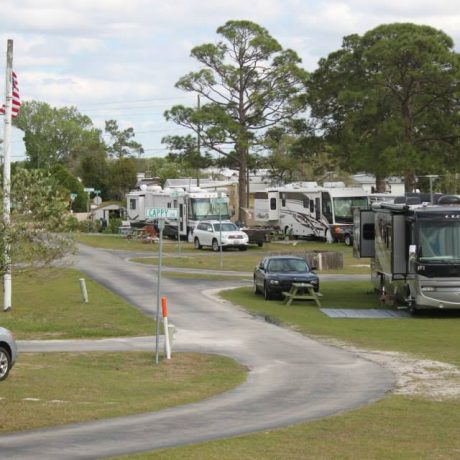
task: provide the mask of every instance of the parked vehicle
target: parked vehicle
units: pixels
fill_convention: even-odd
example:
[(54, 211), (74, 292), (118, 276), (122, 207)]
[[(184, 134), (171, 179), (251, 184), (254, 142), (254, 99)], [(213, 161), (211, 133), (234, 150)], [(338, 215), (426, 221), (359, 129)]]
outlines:
[(233, 247), (242, 251), (247, 250), (249, 239), (247, 234), (239, 229), (232, 221), (209, 220), (207, 221), (200, 221), (194, 229), (193, 234), (194, 247), (199, 250), (204, 246), (210, 246), (215, 251), (219, 251), (222, 245), (222, 249)]
[(368, 194), (364, 189), (357, 187), (345, 187), (343, 183), (331, 183), (326, 187), (320, 186), (315, 182), (292, 183), (282, 187), (268, 188), (265, 192), (256, 192), (254, 202), (255, 220), (258, 222), (280, 227), (286, 236), (298, 238), (319, 239), (331, 241), (341, 241), (348, 245), (352, 245), (353, 233), (353, 216), (352, 211), (353, 207), (367, 208), (369, 203)]
[(14, 365), (16, 360), (17, 354), (17, 346), (13, 334), (8, 330), (0, 326), (0, 381), (6, 379), (11, 369)]
[(371, 257), (371, 279), (382, 298), (404, 304), (414, 313), (419, 309), (460, 309), (460, 198), (451, 196), (436, 197), (436, 204), (421, 202), (415, 203), (417, 196), (406, 197), (407, 203), (377, 203), (368, 210), (355, 210), (355, 234), (354, 253), (356, 257)]
[(231, 218), (228, 203), (228, 198), (224, 193), (204, 190), (198, 187), (180, 188), (163, 188), (159, 186), (144, 186), (140, 189), (131, 191), (126, 195), (127, 203), (127, 216), (131, 226), (143, 227), (148, 224), (156, 223), (154, 219), (146, 217), (147, 210), (154, 208), (168, 208), (177, 209), (178, 218), (165, 218), (165, 226), (163, 230), (163, 235), (168, 237), (186, 239), (193, 242), (192, 232), (198, 221), (203, 220), (218, 219), (227, 220)]
[(314, 286), (314, 291), (319, 292), (319, 278), (310, 268), (303, 258), (295, 256), (279, 255), (281, 256), (268, 256), (262, 259), (260, 263), (255, 268), (253, 277), (254, 283), (254, 290), (256, 294), (263, 293), (265, 299), (269, 300), (275, 295), (280, 296), (282, 292), (288, 292), (294, 282), (300, 282), (308, 283)]

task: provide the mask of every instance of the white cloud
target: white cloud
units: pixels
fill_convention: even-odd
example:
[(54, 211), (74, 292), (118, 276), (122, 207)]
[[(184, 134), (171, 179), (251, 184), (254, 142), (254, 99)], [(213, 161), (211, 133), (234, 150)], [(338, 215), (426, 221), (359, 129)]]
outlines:
[[(99, 121), (116, 117), (124, 123), (131, 123), (136, 130), (160, 130), (166, 126), (170, 129), (175, 127), (166, 124), (161, 113), (175, 103), (194, 103), (194, 99), (173, 87), (179, 77), (199, 66), (191, 57), (190, 50), (197, 45), (218, 40), (216, 29), (230, 19), (248, 19), (264, 27), (285, 47), (293, 48), (302, 58), (304, 66), (311, 71), (315, 69), (318, 59), (341, 47), (343, 36), (353, 33), (362, 34), (382, 23), (399, 22), (412, 22), (429, 25), (444, 30), (460, 47), (460, 10), (457, 0), (377, 0), (251, 0), (175, 0), (71, 0), (2, 0), (0, 19), (0, 89), (3, 72), (3, 59), (7, 38), (14, 39), (14, 66), (20, 77), (20, 86), (23, 98), (41, 100), (57, 106), (74, 105)], [(160, 147), (161, 134), (142, 135), (146, 147)], [(150, 100), (143, 105), (137, 100)], [(121, 101), (125, 104), (112, 104)]]

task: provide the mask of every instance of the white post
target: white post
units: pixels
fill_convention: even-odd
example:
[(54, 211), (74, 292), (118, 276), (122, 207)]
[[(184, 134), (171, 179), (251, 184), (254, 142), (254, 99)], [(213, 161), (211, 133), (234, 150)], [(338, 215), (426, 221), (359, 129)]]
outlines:
[(167, 359), (171, 359), (171, 347), (169, 335), (168, 316), (167, 304), (167, 300), (166, 297), (162, 297), (162, 312), (163, 320), (164, 334), (164, 338), (165, 344), (164, 342), (166, 360)]
[(84, 302), (85, 303), (89, 303), (88, 295), (86, 286), (85, 279), (82, 278), (78, 281), (80, 281), (80, 287), (82, 298), (82, 299)]
[(4, 126), (3, 149), (3, 222), (5, 230), (4, 233), (4, 264), (5, 268), (4, 275), (4, 311), (9, 311), (12, 307), (12, 281), (11, 264), (10, 245), (8, 237), (8, 233), (10, 229), (10, 211), (11, 207), (10, 198), (10, 179), (11, 175), (10, 158), (10, 140), (12, 112), (12, 75), (13, 53), (13, 40), (9, 39), (7, 42), (7, 51), (5, 81), (5, 105)]

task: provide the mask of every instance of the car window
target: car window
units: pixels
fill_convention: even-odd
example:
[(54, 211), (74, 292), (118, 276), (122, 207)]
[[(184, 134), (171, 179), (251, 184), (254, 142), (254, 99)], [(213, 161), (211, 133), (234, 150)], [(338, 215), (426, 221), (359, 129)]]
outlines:
[(307, 265), (304, 261), (295, 259), (274, 259), (269, 262), (267, 270), (272, 273), (277, 272), (292, 272), (305, 273), (309, 271), (309, 269)]

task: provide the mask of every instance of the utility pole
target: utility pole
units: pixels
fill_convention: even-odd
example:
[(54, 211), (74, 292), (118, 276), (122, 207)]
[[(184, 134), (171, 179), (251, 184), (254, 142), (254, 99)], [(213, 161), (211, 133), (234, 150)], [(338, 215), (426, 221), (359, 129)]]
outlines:
[(5, 79), (5, 103), (4, 126), (3, 149), (3, 214), (4, 234), (3, 233), (4, 242), (4, 311), (9, 311), (12, 307), (12, 288), (11, 251), (9, 238), (10, 224), (10, 213), (11, 207), (10, 196), (11, 182), (10, 149), (10, 141), (12, 117), (12, 76), (13, 54), (13, 40), (8, 39), (7, 44), (6, 66)]
[[(201, 127), (200, 123), (198, 123), (197, 132), (197, 143), (198, 161), (201, 155)], [(200, 179), (199, 174), (200, 176), (200, 170), (198, 166), (197, 171), (197, 187), (201, 186), (200, 185)], [(200, 96), (198, 93), (197, 98), (197, 106), (198, 112), (200, 109)]]

